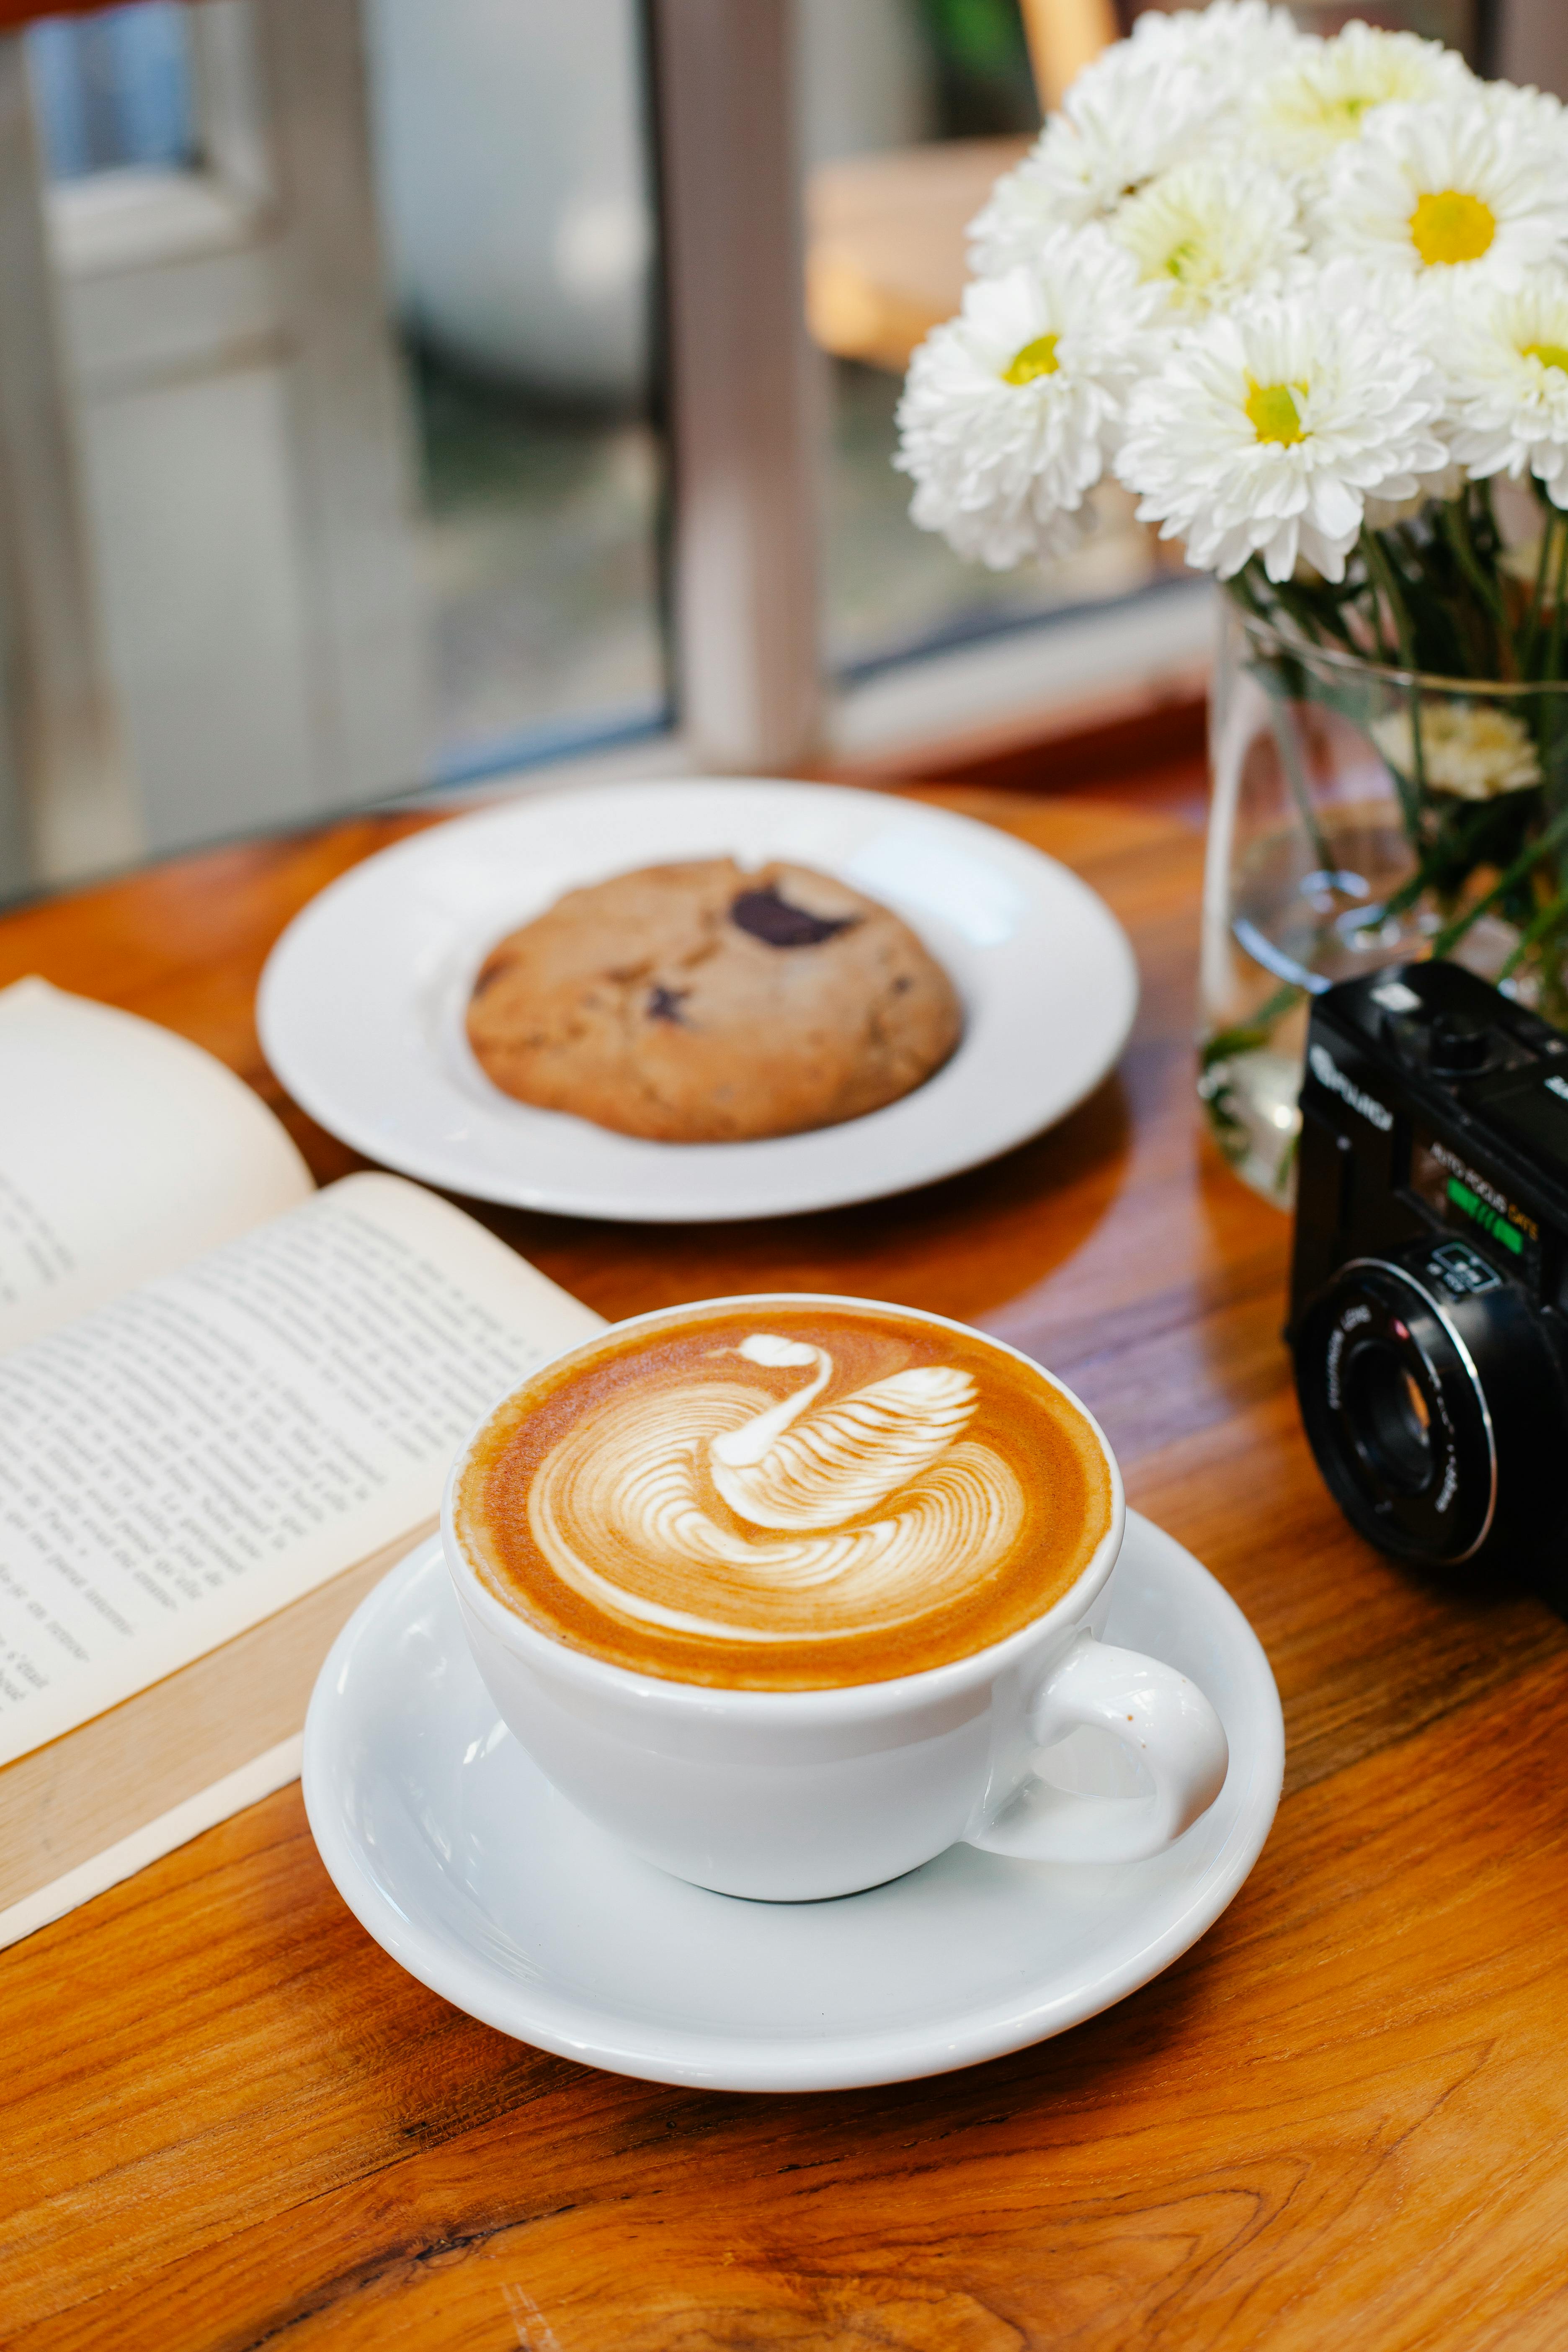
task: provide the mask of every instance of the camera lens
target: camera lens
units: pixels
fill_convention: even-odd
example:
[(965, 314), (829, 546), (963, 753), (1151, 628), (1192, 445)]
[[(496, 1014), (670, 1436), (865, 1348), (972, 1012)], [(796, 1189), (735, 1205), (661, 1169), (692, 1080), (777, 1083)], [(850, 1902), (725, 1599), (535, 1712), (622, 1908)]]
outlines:
[(1539, 1317), (1521, 1290), (1468, 1250), (1462, 1286), (1433, 1245), (1416, 1244), (1388, 1257), (1347, 1262), (1303, 1312), (1292, 1335), (1298, 1391), (1309, 1440), (1329, 1487), (1352, 1523), (1377, 1546), (1404, 1558), (1451, 1564), (1561, 1543), (1565, 1508), (1561, 1467), (1568, 1437), (1568, 1394)]
[(1436, 1460), (1431, 1433), (1432, 1410), (1417, 1372), (1384, 1341), (1367, 1341), (1352, 1349), (1343, 1372), (1347, 1420), (1354, 1443), (1373, 1479), (1399, 1494), (1413, 1496), (1425, 1492), (1433, 1480)]

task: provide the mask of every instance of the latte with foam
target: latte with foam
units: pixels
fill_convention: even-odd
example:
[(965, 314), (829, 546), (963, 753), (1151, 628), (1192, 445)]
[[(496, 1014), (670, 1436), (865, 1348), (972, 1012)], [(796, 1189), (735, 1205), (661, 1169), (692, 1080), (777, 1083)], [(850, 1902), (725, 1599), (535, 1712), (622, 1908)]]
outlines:
[(1040, 1616), (1082, 1573), (1112, 1523), (1111, 1477), (1097, 1433), (1075, 1403), (1029, 1366), (978, 1337), (888, 1309), (783, 1299), (675, 1311), (631, 1332), (611, 1333), (542, 1372), (500, 1408), (471, 1449), (454, 1497), (458, 1538), (491, 1591), (544, 1633), (616, 1664), (669, 1679), (738, 1688), (797, 1689), (879, 1681), (973, 1654)]

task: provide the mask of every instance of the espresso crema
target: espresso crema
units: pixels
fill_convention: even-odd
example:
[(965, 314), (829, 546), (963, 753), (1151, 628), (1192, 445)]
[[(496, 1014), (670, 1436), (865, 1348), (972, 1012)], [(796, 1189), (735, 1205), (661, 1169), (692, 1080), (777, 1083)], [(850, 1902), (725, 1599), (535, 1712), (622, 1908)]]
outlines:
[(675, 1316), (643, 1332), (609, 1337), (543, 1372), (503, 1405), (479, 1437), (458, 1486), (456, 1528), (470, 1559), (496, 1595), (552, 1638), (637, 1672), (719, 1686), (768, 1689), (825, 1687), (886, 1679), (959, 1659), (1004, 1638), (1050, 1607), (1086, 1568), (1112, 1521), (1111, 1476), (1092, 1428), (1069, 1400), (1026, 1366), (974, 1337), (879, 1308), (796, 1305), (786, 1300)]

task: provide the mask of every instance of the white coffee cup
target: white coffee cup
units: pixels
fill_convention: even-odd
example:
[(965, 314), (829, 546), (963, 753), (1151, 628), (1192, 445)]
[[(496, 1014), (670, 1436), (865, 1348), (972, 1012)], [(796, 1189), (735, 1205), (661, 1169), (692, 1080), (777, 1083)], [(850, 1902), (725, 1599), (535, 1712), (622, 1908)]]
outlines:
[[(1110, 1529), (1072, 1587), (1036, 1619), (988, 1649), (899, 1679), (805, 1690), (731, 1690), (668, 1680), (611, 1664), (552, 1639), (497, 1597), (472, 1563), (454, 1524), (457, 1485), (493, 1412), (477, 1427), (453, 1469), (443, 1507), (443, 1546), (475, 1664), (509, 1729), (558, 1790), (584, 1813), (643, 1857), (681, 1879), (734, 1895), (790, 1902), (843, 1895), (900, 1876), (958, 1842), (1032, 1861), (1105, 1863), (1140, 1861), (1170, 1846), (1217, 1798), (1228, 1768), (1226, 1735), (1208, 1699), (1170, 1664), (1100, 1641), (1126, 1516), (1120, 1470), (1097, 1423), (1064, 1383), (1005, 1344), (972, 1332), (1073, 1402), (1102, 1448), (1113, 1497)], [(1142, 1797), (1098, 1798), (1055, 1790), (1035, 1774), (1034, 1757), (1082, 1726), (1110, 1733), (1131, 1754), (1152, 1790)], [(849, 1310), (870, 1303), (819, 1293), (704, 1301), (717, 1310), (810, 1305)], [(658, 1327), (688, 1309), (657, 1311), (615, 1327), (616, 1337)], [(898, 1313), (938, 1328), (963, 1329), (948, 1318), (900, 1307)], [(602, 1336), (573, 1353), (590, 1359), (604, 1346)]]

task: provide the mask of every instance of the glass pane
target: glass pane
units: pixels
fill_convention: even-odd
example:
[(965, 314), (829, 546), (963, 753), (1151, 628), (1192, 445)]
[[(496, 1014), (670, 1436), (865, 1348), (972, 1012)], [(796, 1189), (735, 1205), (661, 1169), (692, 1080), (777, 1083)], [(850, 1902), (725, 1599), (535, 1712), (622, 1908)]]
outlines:
[(373, 88), (381, 202), (399, 323), (409, 358), (422, 471), (419, 561), (430, 620), (438, 774), (463, 777), (658, 728), (668, 718), (658, 562), (664, 469), (651, 415), (651, 276), (655, 236), (637, 0), (574, 0), (571, 9), (468, 0), (372, 0)]
[(193, 163), (196, 143), (186, 10), (177, 0), (141, 0), (87, 17), (50, 17), (31, 26), (26, 37), (36, 115), (47, 168), (52, 178), (63, 181), (124, 167), (179, 168)]
[(898, 439), (894, 421), (909, 352), (931, 327), (957, 310), (965, 277), (965, 230), (998, 175), (1024, 154), (1041, 120), (1016, 0), (803, 0), (803, 126), (807, 173), (807, 310), (815, 341), (829, 356), (832, 425), (826, 539), (825, 635), (829, 666), (841, 677), (861, 676), (910, 655), (1142, 588), (1166, 570), (1115, 484), (1096, 492), (1097, 530), (1086, 546), (1063, 560), (998, 573), (960, 560), (940, 537), (909, 521), (910, 481), (891, 467)]

